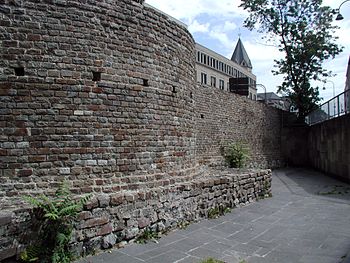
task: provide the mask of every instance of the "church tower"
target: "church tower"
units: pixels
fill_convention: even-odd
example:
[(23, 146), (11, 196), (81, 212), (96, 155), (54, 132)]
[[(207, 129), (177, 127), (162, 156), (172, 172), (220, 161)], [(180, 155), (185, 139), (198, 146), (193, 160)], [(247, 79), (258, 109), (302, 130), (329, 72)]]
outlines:
[(231, 58), (231, 62), (232, 61), (245, 68), (250, 72), (252, 72), (252, 65), (248, 55), (246, 51), (240, 38), (239, 39), (235, 49)]

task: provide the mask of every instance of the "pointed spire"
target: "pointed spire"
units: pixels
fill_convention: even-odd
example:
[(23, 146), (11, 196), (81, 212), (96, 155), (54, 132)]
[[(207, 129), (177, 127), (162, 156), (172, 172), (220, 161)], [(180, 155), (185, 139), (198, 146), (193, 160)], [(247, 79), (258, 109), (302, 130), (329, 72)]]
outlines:
[(233, 54), (231, 58), (231, 60), (244, 67), (252, 69), (252, 65), (248, 55), (246, 51), (240, 38), (239, 39)]

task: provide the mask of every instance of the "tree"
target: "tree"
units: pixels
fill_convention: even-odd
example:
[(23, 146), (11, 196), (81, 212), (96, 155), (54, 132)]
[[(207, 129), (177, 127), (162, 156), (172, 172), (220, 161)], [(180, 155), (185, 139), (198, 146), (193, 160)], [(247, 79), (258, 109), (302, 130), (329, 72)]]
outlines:
[(271, 40), (275, 40), (280, 51), (284, 53), (284, 58), (279, 60), (275, 60), (275, 66), (276, 70), (271, 71), (276, 75), (281, 74), (285, 76), (282, 83), (277, 92), (283, 92), (288, 95), (292, 103), (298, 110), (298, 115), (300, 119), (304, 120), (307, 114), (317, 107), (317, 102), (320, 102), (318, 87), (312, 87), (311, 82), (313, 80), (325, 81), (326, 78), (332, 75), (332, 72), (323, 68), (322, 63), (329, 58), (333, 58), (342, 51), (342, 47), (339, 46), (334, 42), (337, 38), (333, 36), (334, 32), (337, 27), (332, 25), (333, 17), (335, 14), (331, 8), (326, 6), (322, 6), (322, 0), (242, 0), (241, 6), (250, 13), (249, 17), (244, 21), (244, 26), (251, 30), (257, 27), (259, 33), (267, 33), (267, 37)]

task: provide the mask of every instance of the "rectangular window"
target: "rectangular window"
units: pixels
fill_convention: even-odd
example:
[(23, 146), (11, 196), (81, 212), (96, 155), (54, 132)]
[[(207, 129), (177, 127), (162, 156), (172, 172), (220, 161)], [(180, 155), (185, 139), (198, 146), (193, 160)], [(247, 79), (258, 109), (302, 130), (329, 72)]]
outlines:
[(201, 84), (205, 84), (206, 86), (207, 82), (207, 74), (203, 73), (201, 73)]
[(222, 90), (224, 90), (224, 80), (221, 80), (220, 78), (219, 83), (219, 88)]
[(212, 87), (216, 87), (216, 78), (212, 76), (211, 77), (211, 85)]
[(200, 62), (200, 53), (201, 52), (197, 51), (197, 62)]

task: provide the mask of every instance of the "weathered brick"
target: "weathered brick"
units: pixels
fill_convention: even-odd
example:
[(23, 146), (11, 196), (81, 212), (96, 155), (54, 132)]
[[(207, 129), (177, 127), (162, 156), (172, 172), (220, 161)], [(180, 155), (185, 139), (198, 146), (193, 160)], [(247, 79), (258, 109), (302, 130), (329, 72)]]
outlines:
[(20, 169), (22, 170), (17, 170), (16, 173), (17, 176), (22, 177), (27, 177), (32, 175), (33, 174), (33, 170), (31, 169)]
[(82, 224), (82, 228), (91, 228), (91, 227), (103, 225), (108, 223), (109, 221), (109, 219), (107, 218), (92, 218), (87, 220)]

